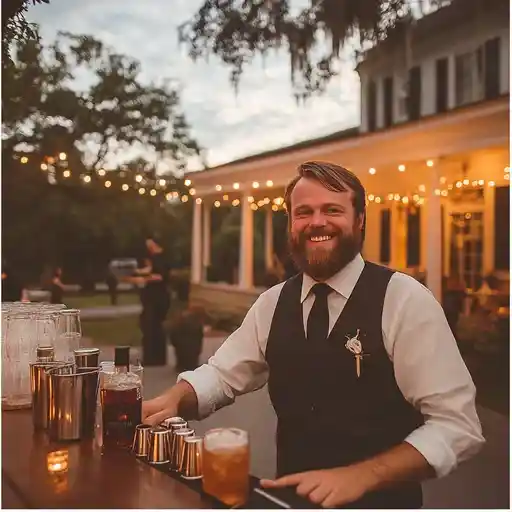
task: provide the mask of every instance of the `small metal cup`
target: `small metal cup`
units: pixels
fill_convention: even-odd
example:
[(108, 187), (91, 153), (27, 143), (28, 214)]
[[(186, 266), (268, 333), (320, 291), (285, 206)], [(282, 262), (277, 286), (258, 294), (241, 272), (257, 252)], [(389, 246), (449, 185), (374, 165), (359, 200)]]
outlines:
[(174, 447), (174, 432), (183, 428), (188, 428), (188, 423), (184, 420), (179, 421), (178, 419), (171, 418), (164, 421), (175, 420), (171, 422), (170, 421), (170, 425), (168, 437), (168, 445), (170, 460), (172, 460)]
[(175, 417), (167, 418), (166, 420), (162, 421), (160, 425), (168, 429), (170, 429), (172, 425), (181, 424), (186, 424), (183, 426), (187, 426), (187, 422), (181, 417)]
[(99, 360), (100, 348), (80, 348), (73, 350), (74, 354), (75, 362), (77, 368), (93, 368), (99, 366)]
[(174, 472), (179, 470), (183, 453), (184, 442), (185, 438), (190, 437), (194, 435), (194, 430), (190, 428), (181, 428), (173, 432), (171, 451), (171, 468)]
[(202, 478), (202, 458), (203, 438), (199, 436), (192, 436), (188, 437), (185, 437), (184, 441), (183, 452), (180, 463), (179, 470), (182, 477), (190, 480)]
[(167, 439), (169, 431), (162, 427), (155, 427), (150, 429), (149, 434), (149, 446), (148, 461), (153, 464), (161, 464), (169, 462), (169, 453)]
[(147, 457), (149, 450), (149, 444), (150, 432), (152, 428), (151, 425), (141, 424), (136, 426), (134, 438), (132, 446), (132, 450), (137, 457)]

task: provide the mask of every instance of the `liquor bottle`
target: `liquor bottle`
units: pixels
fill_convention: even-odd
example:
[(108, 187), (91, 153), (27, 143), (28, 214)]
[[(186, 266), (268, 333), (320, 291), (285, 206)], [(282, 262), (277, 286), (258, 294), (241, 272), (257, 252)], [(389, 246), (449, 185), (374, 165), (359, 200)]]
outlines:
[(136, 374), (130, 371), (130, 347), (115, 347), (115, 372), (104, 374), (101, 392), (103, 449), (115, 447), (122, 448), (131, 448), (136, 426), (141, 423), (142, 395), (142, 385), (140, 377)]

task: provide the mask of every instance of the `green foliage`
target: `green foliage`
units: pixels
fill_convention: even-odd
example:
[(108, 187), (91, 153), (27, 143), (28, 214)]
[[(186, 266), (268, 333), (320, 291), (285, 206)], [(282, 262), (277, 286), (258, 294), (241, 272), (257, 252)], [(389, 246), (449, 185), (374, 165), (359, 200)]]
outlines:
[[(170, 190), (183, 194), (187, 191), (179, 172), (186, 167), (187, 158), (198, 154), (200, 148), (191, 136), (186, 120), (180, 109), (178, 93), (168, 84), (144, 84), (140, 79), (140, 64), (134, 59), (116, 53), (92, 37), (62, 33), (54, 44), (44, 46), (36, 40), (18, 40), (13, 62), (4, 73), (2, 94), (3, 134), (2, 227), (3, 255), (24, 274), (26, 281), (37, 282), (44, 265), (63, 265), (65, 283), (104, 278), (108, 261), (114, 257), (143, 256), (144, 238), (150, 233), (158, 233), (176, 264), (185, 265), (189, 262), (191, 202), (172, 204), (165, 200), (164, 194)], [(121, 154), (136, 154), (140, 147), (170, 169), (165, 176), (157, 176), (155, 163), (136, 156), (102, 178), (96, 171), (111, 157)], [(135, 173), (142, 176), (141, 186), (158, 188), (158, 196), (141, 195), (133, 188)], [(40, 165), (61, 152), (67, 153), (65, 161), (57, 161), (51, 172), (42, 170)], [(76, 77), (87, 70), (91, 79), (83, 91), (78, 89)], [(156, 177), (166, 179), (166, 186), (156, 187)], [(20, 150), (28, 157), (28, 164), (20, 160)], [(91, 178), (87, 185), (81, 178), (86, 175)], [(132, 187), (127, 191), (121, 190), (124, 183)], [(71, 171), (71, 177), (64, 176), (63, 170)], [(105, 187), (106, 178), (112, 183), (110, 188)]]
[(3, 69), (8, 68), (11, 63), (10, 49), (12, 41), (26, 41), (31, 39), (36, 40), (38, 39), (37, 29), (34, 24), (28, 23), (25, 18), (25, 14), (30, 4), (34, 5), (44, 3), (49, 5), (49, 0), (2, 0), (2, 65)]
[(424, 4), (439, 5), (449, 4), (451, 0), (432, 0), (428, 2), (420, 0), (311, 0), (309, 6), (294, 13), (291, 0), (205, 0), (192, 19), (180, 27), (180, 40), (188, 46), (190, 56), (194, 59), (215, 55), (230, 67), (232, 81), (236, 87), (244, 68), (256, 54), (266, 55), (272, 50), (284, 48), (289, 52), (291, 76), (297, 98), (304, 99), (316, 92), (322, 91), (335, 73), (335, 62), (344, 44), (353, 36), (358, 36), (361, 49), (384, 39), (397, 26), (410, 19), (411, 3), (421, 8)]

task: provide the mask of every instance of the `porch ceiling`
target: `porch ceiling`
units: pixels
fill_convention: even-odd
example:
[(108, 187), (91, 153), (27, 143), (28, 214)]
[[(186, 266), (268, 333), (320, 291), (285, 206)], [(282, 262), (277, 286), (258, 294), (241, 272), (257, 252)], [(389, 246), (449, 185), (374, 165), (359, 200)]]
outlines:
[[(224, 194), (239, 196), (247, 190), (254, 196), (265, 195), (265, 188), (274, 195), (295, 175), (295, 169), (300, 163), (311, 159), (332, 161), (343, 165), (359, 175), (370, 193), (381, 194), (389, 192), (391, 187), (398, 193), (404, 193), (429, 179), (431, 169), (425, 164), (430, 158), (443, 167), (441, 173), (458, 179), (468, 155), (492, 154), (496, 164), (497, 177), (477, 176), (484, 171), (471, 167), (469, 172), (474, 174), (473, 179), (500, 179), (503, 175), (503, 165), (509, 165), (509, 96), (461, 109), (374, 133), (364, 134), (350, 139), (320, 144), (316, 146), (237, 164), (229, 164), (209, 170), (189, 174), (198, 197), (215, 196), (220, 200)], [(401, 163), (407, 168), (403, 173), (396, 170)], [(370, 167), (377, 169), (374, 175), (369, 174)], [(258, 189), (253, 188), (253, 182), (258, 182)], [(238, 182), (239, 188), (235, 190), (233, 184)], [(221, 192), (216, 189), (219, 185), (223, 188)], [(267, 180), (272, 180), (272, 185), (267, 185)]]

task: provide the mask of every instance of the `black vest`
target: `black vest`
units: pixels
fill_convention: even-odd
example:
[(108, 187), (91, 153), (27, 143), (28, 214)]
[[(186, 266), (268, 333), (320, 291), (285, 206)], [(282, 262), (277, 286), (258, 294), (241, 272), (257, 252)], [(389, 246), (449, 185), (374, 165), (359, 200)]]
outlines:
[[(348, 465), (376, 455), (400, 443), (414, 430), (423, 423), (423, 416), (405, 400), (396, 383), (392, 364), (385, 349), (382, 336), (382, 316), (385, 293), (393, 271), (365, 261), (365, 267), (351, 295), (325, 343), (309, 343), (305, 338), (301, 300), (302, 274), (290, 278), (283, 286), (272, 321), (266, 352), (266, 359), (269, 366), (269, 394), (278, 419), (277, 434), (277, 476), (316, 469), (325, 469)], [(422, 504), (421, 484), (413, 483), (370, 494), (349, 507), (378, 508), (419, 508)], [(345, 346), (347, 339), (356, 336), (358, 329), (365, 356), (362, 361), (360, 377), (357, 377), (355, 356)]]

